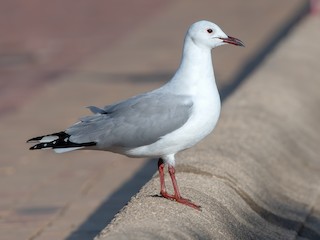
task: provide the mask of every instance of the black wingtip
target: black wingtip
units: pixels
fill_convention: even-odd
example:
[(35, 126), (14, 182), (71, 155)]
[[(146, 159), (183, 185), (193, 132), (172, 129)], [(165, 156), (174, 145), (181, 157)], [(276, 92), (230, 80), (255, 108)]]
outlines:
[(29, 148), (29, 150), (35, 150), (46, 149), (50, 149), (54, 148), (54, 144), (50, 143), (41, 143), (37, 144)]
[(30, 146), (29, 150), (36, 150), (37, 149), (37, 145), (35, 145), (31, 147)]
[(39, 143), (29, 148), (29, 150), (35, 150), (49, 148), (53, 148), (54, 144), (53, 144), (49, 142), (50, 143)]
[[(70, 135), (62, 131), (62, 132), (55, 133), (32, 138), (28, 140), (27, 139), (27, 143), (34, 142), (39, 142), (35, 145), (29, 148), (29, 150), (51, 149), (59, 148), (63, 148), (82, 147), (86, 147), (95, 146), (96, 142), (75, 143), (69, 140), (70, 136)], [(47, 141), (41, 142), (42, 138), (46, 137), (50, 137), (48, 136), (56, 136), (57, 138), (51, 141)]]
[(36, 142), (41, 140), (44, 136), (38, 136), (40, 137), (35, 137), (27, 140), (26, 143)]
[(58, 132), (50, 134), (40, 136), (32, 138), (26, 141), (26, 143), (37, 142), (39, 142), (42, 138), (50, 136), (60, 136), (61, 134), (65, 134), (65, 132), (61, 131), (62, 132)]

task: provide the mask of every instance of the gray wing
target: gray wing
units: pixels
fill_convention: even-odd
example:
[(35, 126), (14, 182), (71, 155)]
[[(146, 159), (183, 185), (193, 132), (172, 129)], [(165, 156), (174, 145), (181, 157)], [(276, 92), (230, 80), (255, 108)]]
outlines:
[(132, 98), (98, 110), (98, 108), (91, 108), (96, 114), (82, 118), (81, 121), (67, 129), (66, 132), (71, 135), (70, 140), (77, 143), (90, 142), (97, 142), (97, 146), (106, 149), (114, 147), (127, 148), (132, 148), (150, 144), (155, 142), (165, 135), (181, 127), (189, 118), (191, 112), (192, 104), (191, 99), (185, 96), (153, 92), (134, 97)]

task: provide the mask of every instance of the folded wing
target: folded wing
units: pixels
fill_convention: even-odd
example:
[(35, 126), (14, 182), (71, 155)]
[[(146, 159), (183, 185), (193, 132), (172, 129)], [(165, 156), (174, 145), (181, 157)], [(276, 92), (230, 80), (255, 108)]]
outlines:
[(98, 148), (109, 150), (116, 148), (133, 148), (150, 144), (155, 142), (165, 135), (183, 126), (189, 118), (191, 112), (192, 104), (190, 98), (181, 95), (165, 94), (164, 93), (158, 94), (153, 92), (153, 94), (145, 94), (137, 96), (125, 101), (97, 110), (98, 108), (91, 108), (96, 114), (82, 118), (81, 121), (70, 127), (65, 132), (70, 135), (70, 141), (75, 143), (96, 142)]

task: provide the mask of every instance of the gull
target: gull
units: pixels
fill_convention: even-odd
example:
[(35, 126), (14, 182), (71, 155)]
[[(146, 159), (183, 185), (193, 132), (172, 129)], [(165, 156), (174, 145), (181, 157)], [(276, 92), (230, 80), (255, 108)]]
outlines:
[[(232, 44), (238, 46), (244, 46), (243, 42), (236, 38), (226, 35), (219, 26), (211, 22), (203, 20), (194, 23), (190, 26), (185, 36), (182, 57), (179, 67), (171, 80), (159, 88), (101, 108), (90, 106), (92, 115), (81, 118), (79, 122), (62, 131), (29, 139), (27, 142), (38, 142), (30, 150), (50, 148), (59, 153), (82, 149), (110, 151), (132, 157), (146, 157), (158, 159), (158, 168), (160, 179), (160, 196), (199, 210), (200, 206), (181, 196), (175, 176), (175, 157), (176, 153), (192, 147), (209, 134), (215, 128), (220, 114), (221, 104), (219, 93), (216, 85), (211, 55), (211, 49), (226, 44)], [(167, 166), (175, 194), (169, 194), (166, 189), (164, 177), (165, 166)]]

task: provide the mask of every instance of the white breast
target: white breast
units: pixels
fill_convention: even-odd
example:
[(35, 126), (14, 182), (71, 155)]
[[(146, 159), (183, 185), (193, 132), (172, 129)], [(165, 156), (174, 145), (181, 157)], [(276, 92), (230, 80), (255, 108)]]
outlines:
[(220, 113), (221, 104), (219, 95), (217, 90), (213, 92), (211, 88), (210, 95), (203, 91), (203, 94), (193, 98), (193, 106), (191, 115), (188, 121), (180, 128), (168, 134), (163, 136), (160, 140), (152, 144), (128, 150), (126, 153), (128, 156), (143, 157), (152, 157), (166, 155), (170, 154), (174, 154), (178, 152), (191, 147), (197, 143), (209, 134), (215, 127), (219, 117)]

